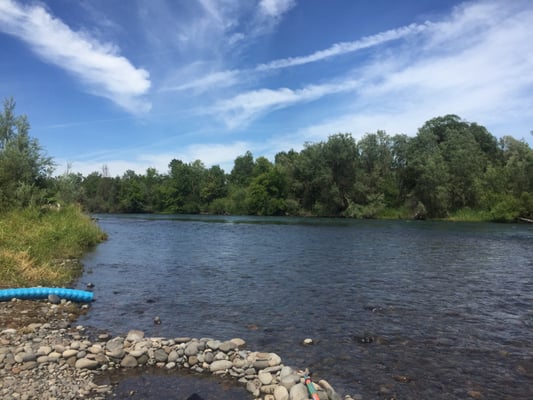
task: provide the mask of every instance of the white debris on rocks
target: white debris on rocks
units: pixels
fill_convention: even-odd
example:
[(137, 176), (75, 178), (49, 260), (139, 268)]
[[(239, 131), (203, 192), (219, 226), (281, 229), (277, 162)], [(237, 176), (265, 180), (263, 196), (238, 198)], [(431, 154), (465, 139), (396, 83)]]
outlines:
[[(94, 385), (94, 376), (113, 369), (149, 366), (167, 369), (185, 368), (196, 372), (232, 377), (245, 386), (253, 398), (265, 400), (302, 400), (310, 398), (304, 383), (304, 372), (284, 365), (278, 354), (242, 349), (246, 344), (242, 338), (221, 341), (210, 338), (168, 338), (146, 337), (142, 331), (132, 330), (126, 336), (110, 337), (104, 334), (94, 341), (88, 340), (83, 327), (61, 328), (47, 324), (36, 323), (21, 329), (6, 329), (0, 332), (0, 398), (5, 399), (77, 399), (82, 398), (103, 399), (112, 391), (112, 387)], [(321, 380), (314, 385), (321, 400), (342, 400), (328, 382)], [(346, 396), (344, 400), (351, 400), (351, 396)]]

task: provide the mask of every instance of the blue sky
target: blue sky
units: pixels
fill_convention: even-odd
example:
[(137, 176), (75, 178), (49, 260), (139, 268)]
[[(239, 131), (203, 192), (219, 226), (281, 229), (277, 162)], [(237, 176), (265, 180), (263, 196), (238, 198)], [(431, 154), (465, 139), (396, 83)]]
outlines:
[(278, 151), (301, 150), (305, 142), (325, 141), (330, 134), (349, 132), (357, 139), (366, 133), (383, 130), (392, 135), (399, 133), (415, 135), (418, 128), (430, 118), (451, 113), (486, 126), (497, 138), (508, 134), (533, 144), (533, 20), (533, 2), (526, 0), (483, 0), (467, 2), (438, 0), (371, 1), (353, 0), (56, 0), (36, 1), (0, 0), (0, 98), (15, 97), (18, 113), (29, 115), (31, 133), (57, 162), (57, 173), (63, 173), (67, 166), (86, 175), (106, 165), (112, 177), (130, 169), (142, 174), (150, 166), (165, 174), (173, 157), (188, 163), (200, 158), (208, 166), (218, 164), (229, 173), (235, 158), (249, 150), (256, 156), (274, 157)]

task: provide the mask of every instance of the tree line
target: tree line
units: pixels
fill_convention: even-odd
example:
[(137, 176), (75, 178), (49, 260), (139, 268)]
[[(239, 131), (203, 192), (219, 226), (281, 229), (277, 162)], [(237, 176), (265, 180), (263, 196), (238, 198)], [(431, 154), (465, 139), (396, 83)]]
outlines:
[(525, 141), (508, 136), (498, 139), (483, 126), (466, 121), (455, 115), (442, 116), (427, 121), (413, 137), (402, 134), (390, 135), (383, 131), (367, 134), (357, 141), (350, 133), (335, 134), (318, 143), (306, 143), (301, 151), (290, 150), (277, 153), (273, 162), (264, 157), (255, 158), (249, 151), (235, 159), (232, 170), (228, 173), (216, 165), (208, 168), (199, 160), (189, 163), (176, 159), (171, 160), (165, 173), (149, 167), (143, 175), (127, 170), (122, 176), (110, 177), (105, 169), (85, 176), (68, 171), (60, 176), (52, 176), (53, 160), (44, 155), (37, 141), (29, 136), (29, 124), (25, 116), (14, 116), (14, 100), (7, 99), (0, 117), (0, 207), (5, 208), (34, 204), (79, 203), (89, 212), (106, 213), (203, 213), (226, 214), (319, 216), (362, 218), (471, 218), (498, 221), (510, 221), (520, 217), (533, 219), (533, 151)]

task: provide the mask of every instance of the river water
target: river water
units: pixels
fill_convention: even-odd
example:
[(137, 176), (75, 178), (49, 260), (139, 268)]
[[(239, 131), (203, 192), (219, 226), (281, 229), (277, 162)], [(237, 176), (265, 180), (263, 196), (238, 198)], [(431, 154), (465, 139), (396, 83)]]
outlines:
[[(533, 399), (533, 225), (396, 221), (371, 221), (301, 218), (197, 216), (99, 215), (99, 224), (109, 235), (109, 240), (99, 246), (84, 259), (85, 272), (78, 285), (81, 289), (89, 282), (94, 283), (95, 300), (89, 313), (79, 323), (122, 335), (130, 329), (141, 329), (149, 336), (176, 336), (210, 337), (222, 340), (239, 337), (246, 340), (248, 349), (278, 353), (285, 364), (298, 368), (309, 367), (315, 377), (327, 379), (340, 394), (361, 394), (364, 399)], [(304, 338), (312, 338), (316, 344), (307, 347), (301, 344)], [(162, 321), (161, 325), (152, 324), (156, 314)]]

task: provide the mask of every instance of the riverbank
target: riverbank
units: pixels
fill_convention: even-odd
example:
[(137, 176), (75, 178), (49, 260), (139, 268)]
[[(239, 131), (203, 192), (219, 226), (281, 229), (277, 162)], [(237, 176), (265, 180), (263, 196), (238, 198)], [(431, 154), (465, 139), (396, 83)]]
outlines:
[[(186, 370), (234, 379), (244, 386), (252, 398), (267, 400), (303, 400), (308, 398), (308, 392), (304, 380), (304, 371), (285, 366), (277, 354), (247, 350), (245, 341), (239, 338), (223, 341), (206, 338), (147, 338), (142, 331), (131, 330), (127, 335), (112, 337), (105, 333), (89, 334), (85, 327), (74, 325), (80, 314), (88, 311), (89, 306), (63, 301), (59, 304), (52, 304), (47, 301), (13, 301), (0, 303), (0, 397), (4, 399), (76, 399), (83, 398), (101, 400), (112, 397), (113, 385), (97, 385), (94, 381), (117, 369), (154, 368), (166, 370)], [(314, 386), (321, 400), (340, 400), (341, 398), (325, 380), (319, 380)], [(346, 395), (345, 400), (354, 399)]]
[(80, 277), (82, 267), (78, 260), (92, 247), (105, 240), (107, 236), (89, 216), (85, 214), (77, 206), (67, 206), (59, 208), (40, 208), (32, 207), (14, 210), (0, 214), (0, 283), (0, 287), (63, 286), (67, 286)]

